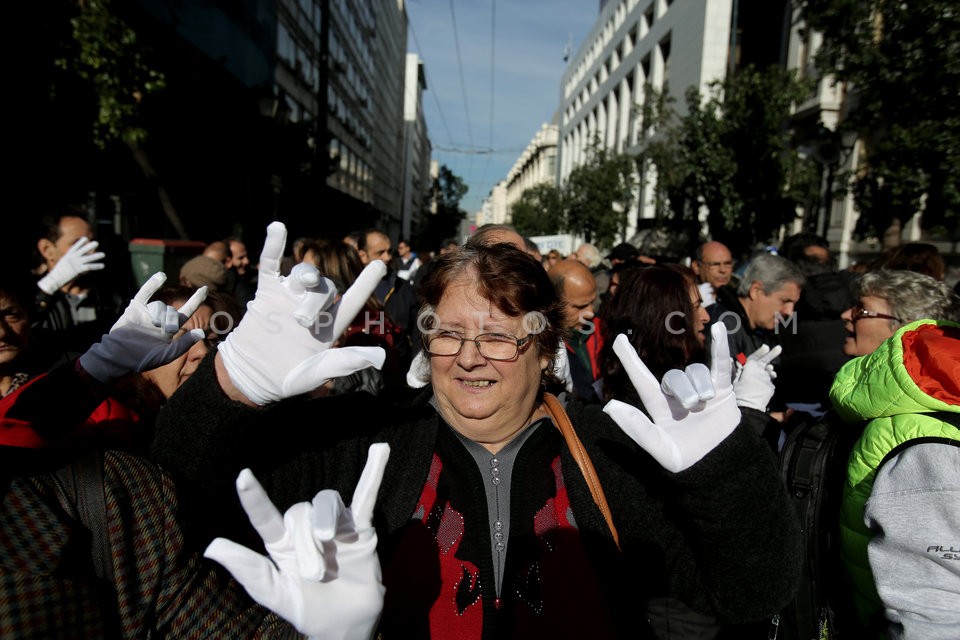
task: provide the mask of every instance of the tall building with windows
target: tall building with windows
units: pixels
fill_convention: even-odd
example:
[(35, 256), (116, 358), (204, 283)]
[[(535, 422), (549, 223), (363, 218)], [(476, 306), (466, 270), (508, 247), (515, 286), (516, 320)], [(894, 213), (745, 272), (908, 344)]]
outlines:
[(422, 92), (427, 89), (423, 62), (416, 53), (407, 53), (406, 66), (404, 100), (404, 126), (403, 193), (400, 238), (410, 238), (412, 229), (423, 215), (428, 204), (429, 192), (431, 183), (430, 170), (431, 145), (428, 136), (422, 104)]
[(502, 216), (502, 220), (509, 220), (511, 216), (511, 208), (520, 198), (525, 190), (534, 186), (545, 183), (555, 185), (556, 181), (557, 135), (557, 125), (555, 120), (550, 123), (544, 123), (517, 160), (509, 172), (506, 179), (506, 190), (504, 202), (505, 210)]
[(276, 86), (278, 98), (287, 103), (291, 120), (305, 123), (316, 132), (311, 144), (317, 145), (325, 171), (326, 196), (308, 216), (318, 220), (347, 213), (355, 227), (372, 226), (399, 230), (401, 222), (404, 167), (404, 120), (403, 105), (407, 17), (402, 0), (278, 0), (278, 18)]
[[(29, 105), (24, 111), (32, 140), (16, 148), (25, 173), (63, 175), (42, 199), (80, 203), (89, 196), (103, 211), (116, 208), (123, 237), (186, 237), (208, 241), (234, 233), (244, 235), (249, 247), (259, 246), (267, 223), (275, 218), (286, 222), (291, 235), (342, 235), (353, 228), (376, 225), (400, 230), (404, 173), (404, 96), (407, 20), (404, 0), (243, 0), (191, 2), (180, 0), (138, 0), (110, 3), (106, 10), (129, 28), (145, 66), (164, 75), (164, 89), (144, 95), (136, 120), (145, 133), (136, 163), (122, 142), (103, 153), (93, 147), (89, 133), (97, 108), (91, 92), (66, 73), (53, 77), (53, 59), (76, 47), (70, 20), (96, 3), (19, 3), (13, 16), (38, 51), (21, 65), (23, 78), (16, 81)], [(55, 100), (49, 85), (58, 84)]]
[[(557, 182), (562, 185), (573, 170), (587, 161), (591, 146), (597, 144), (616, 153), (636, 153), (641, 134), (639, 117), (646, 98), (646, 85), (672, 98), (674, 106), (681, 114), (685, 111), (684, 96), (689, 86), (698, 87), (704, 94), (712, 82), (724, 79), (729, 69), (748, 63), (779, 64), (784, 55), (783, 46), (789, 15), (786, 0), (703, 0), (696, 2), (673, 0), (601, 0), (598, 19), (579, 49), (570, 59), (561, 81)], [(643, 176), (635, 210), (629, 219), (628, 238), (635, 232), (638, 218), (653, 218), (653, 176)]]

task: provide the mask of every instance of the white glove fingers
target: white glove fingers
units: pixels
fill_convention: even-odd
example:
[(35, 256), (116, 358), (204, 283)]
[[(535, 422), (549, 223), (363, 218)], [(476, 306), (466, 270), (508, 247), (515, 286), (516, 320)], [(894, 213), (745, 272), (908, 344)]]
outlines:
[(254, 600), (281, 615), (292, 606), (287, 595), (277, 585), (283, 579), (273, 562), (266, 557), (232, 541), (222, 538), (215, 538), (204, 551), (204, 556), (223, 565), (245, 589)]
[(617, 400), (610, 400), (602, 410), (609, 415), (627, 435), (652, 456), (665, 468), (673, 472), (682, 468), (682, 458), (674, 440), (661, 428), (653, 423), (636, 408)]
[(319, 541), (330, 541), (334, 539), (339, 521), (346, 508), (339, 493), (334, 490), (326, 489), (317, 493), (312, 500), (312, 508), (310, 519), (314, 538)]
[(280, 264), (286, 244), (287, 232), (285, 225), (281, 222), (275, 221), (268, 224), (264, 245), (260, 257), (259, 272), (275, 276), (279, 276), (280, 270)]
[(181, 323), (180, 316), (175, 308), (165, 305), (161, 327), (164, 333), (171, 334), (175, 333), (180, 330)]
[(762, 357), (758, 358), (760, 363), (765, 366), (769, 365), (774, 360), (782, 353), (782, 345), (776, 345), (766, 353)]
[(376, 260), (367, 265), (351, 286), (347, 290), (335, 306), (335, 316), (333, 330), (333, 338), (339, 337), (347, 328), (364, 307), (367, 301), (374, 291), (379, 283), (387, 272), (385, 264), (381, 260)]
[(65, 255), (72, 255), (81, 254), (88, 251), (95, 250), (99, 242), (91, 241), (88, 237), (84, 236), (76, 240), (67, 251)]
[(376, 443), (369, 446), (367, 462), (356, 487), (351, 505), (351, 510), (357, 529), (364, 528), (371, 526), (373, 511), (391, 449), (387, 443)]
[(769, 345), (763, 344), (747, 357), (748, 360), (759, 360), (770, 351)]
[(309, 289), (317, 287), (321, 283), (322, 276), (316, 266), (310, 263), (302, 262), (293, 267), (291, 271), (290, 278), (295, 280), (304, 289)]
[(154, 301), (146, 304), (146, 310), (151, 322), (154, 327), (162, 327), (164, 323), (166, 316), (167, 305), (161, 301)]
[[(328, 279), (321, 277), (314, 267), (310, 266), (317, 279), (316, 283), (310, 288), (303, 291), (299, 304), (293, 312), (293, 316), (299, 325), (308, 328), (313, 328), (316, 323), (318, 330), (330, 325), (331, 321), (327, 316), (319, 323), (321, 312), (330, 307), (336, 295), (336, 290), (333, 282)], [(297, 280), (292, 274), (288, 281)]]
[(385, 361), (385, 351), (380, 347), (344, 347), (320, 352), (302, 362), (288, 373), (283, 382), (281, 389), (282, 397), (289, 397), (309, 392), (319, 387), (332, 378), (342, 377), (371, 366), (380, 369)]
[[(104, 269), (106, 266), (98, 262), (94, 261), (89, 263), (84, 264), (83, 268), (83, 272), (96, 271)], [(105, 254), (93, 254), (100, 257), (99, 258), (95, 258), (91, 256), (91, 260), (102, 260)]]
[(285, 529), (282, 516), (250, 469), (243, 469), (238, 476), (236, 483), (239, 499), (252, 525), (267, 545), (275, 544), (283, 538)]
[[(294, 551), (296, 571), (301, 578), (312, 581), (318, 581), (335, 577), (336, 567), (336, 551), (332, 544), (333, 532), (328, 540), (323, 538), (315, 523), (315, 516), (325, 525), (329, 518), (334, 518), (332, 531), (335, 532), (336, 520), (346, 509), (338, 493), (332, 490), (326, 490), (315, 496), (313, 503), (301, 502), (290, 507), (284, 515), (284, 526), (290, 537)], [(325, 551), (330, 554), (332, 571), (328, 571)], [(325, 497), (321, 498), (321, 494), (333, 494)], [(320, 509), (319, 514), (316, 507), (319, 503)]]
[(711, 376), (711, 373), (707, 366), (701, 363), (692, 363), (686, 367), (685, 372), (686, 376), (695, 390), (698, 396), (700, 401), (706, 401), (713, 398), (716, 394)]
[(181, 324), (191, 317), (197, 310), (206, 298), (208, 291), (208, 286), (202, 286), (193, 293), (193, 294), (178, 310), (183, 317)]
[(667, 400), (662, 394), (660, 384), (642, 361), (627, 337), (623, 334), (619, 334), (614, 341), (613, 350), (620, 360), (631, 382), (637, 391), (645, 408), (654, 422), (660, 422), (672, 416)]
[(162, 287), (166, 280), (166, 275), (162, 272), (157, 272), (150, 277), (141, 287), (131, 302), (147, 305), (154, 294)]
[(713, 379), (715, 391), (719, 395), (732, 389), (732, 362), (728, 340), (726, 327), (723, 323), (718, 321), (711, 326), (711, 375)]
[(699, 394), (683, 371), (676, 369), (665, 372), (661, 384), (661, 390), (666, 394), (676, 398), (683, 407), (688, 410), (694, 407), (700, 400)]

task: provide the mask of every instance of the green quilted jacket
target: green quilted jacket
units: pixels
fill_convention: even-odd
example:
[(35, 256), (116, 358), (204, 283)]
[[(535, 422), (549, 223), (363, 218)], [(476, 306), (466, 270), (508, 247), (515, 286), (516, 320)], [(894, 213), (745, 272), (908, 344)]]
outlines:
[(853, 582), (855, 603), (862, 622), (873, 627), (883, 610), (867, 557), (867, 545), (874, 534), (864, 523), (865, 503), (870, 496), (876, 474), (890, 452), (909, 441), (924, 438), (960, 439), (960, 432), (955, 426), (924, 414), (939, 411), (959, 413), (958, 396), (960, 373), (957, 369), (957, 337), (960, 333), (960, 324), (943, 321), (921, 320), (902, 327), (872, 354), (851, 360), (838, 373), (830, 393), (832, 402), (841, 417), (848, 422), (869, 420), (850, 457), (841, 513), (841, 552), (845, 566)]

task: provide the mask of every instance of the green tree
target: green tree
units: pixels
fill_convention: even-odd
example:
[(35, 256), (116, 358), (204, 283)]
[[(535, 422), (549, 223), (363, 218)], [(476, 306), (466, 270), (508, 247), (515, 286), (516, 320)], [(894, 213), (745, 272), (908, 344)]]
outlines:
[(796, 186), (790, 182), (798, 159), (792, 147), (788, 127), (792, 105), (806, 95), (807, 85), (796, 80), (791, 72), (773, 67), (763, 70), (745, 67), (721, 82), (712, 83), (706, 97), (694, 86), (686, 92), (686, 114), (679, 117), (669, 100), (649, 90), (641, 121), (643, 135), (638, 160), (646, 177), (648, 168), (655, 168), (657, 212), (662, 227), (690, 230), (697, 228), (701, 206), (707, 209), (707, 224), (711, 237), (725, 243), (736, 253), (742, 253), (758, 242), (766, 242), (775, 237), (781, 226), (796, 218)]
[(955, 0), (916, 0), (908, 3), (883, 0), (799, 0), (802, 15), (809, 28), (823, 34), (823, 42), (815, 57), (819, 70), (849, 84), (849, 112), (840, 126), (858, 135), (864, 144), (858, 171), (851, 181), (856, 204), (860, 212), (857, 234), (879, 236), (897, 219), (904, 225), (915, 213), (921, 212), (923, 227), (960, 233), (960, 81), (960, 11)]
[(637, 185), (636, 168), (633, 158), (625, 154), (615, 154), (599, 145), (599, 140), (595, 140), (588, 150), (588, 161), (571, 172), (563, 186), (563, 198), (566, 222), (563, 228), (583, 237), (585, 241), (603, 248), (610, 247), (617, 237), (622, 237), (626, 234), (629, 214)]
[(76, 4), (77, 12), (70, 22), (72, 29), (72, 41), (67, 44), (67, 53), (56, 61), (56, 65), (90, 84), (96, 97), (98, 112), (92, 128), (93, 141), (101, 150), (116, 142), (125, 143), (146, 178), (156, 182), (158, 198), (169, 220), (182, 239), (188, 236), (172, 202), (142, 145), (148, 135), (141, 123), (141, 104), (151, 95), (165, 88), (164, 74), (149, 64), (135, 30), (112, 9), (109, 0), (79, 0)]
[(513, 204), (510, 211), (511, 222), (519, 233), (524, 236), (534, 236), (555, 234), (565, 230), (565, 221), (562, 191), (554, 185), (547, 183), (542, 183), (529, 188), (522, 193), (518, 201)]
[(424, 211), (421, 216), (420, 223), (413, 233), (413, 241), (416, 246), (429, 247), (437, 247), (444, 239), (458, 235), (460, 225), (467, 213), (460, 208), (460, 202), (468, 191), (468, 187), (461, 178), (454, 173), (448, 166), (442, 164), (431, 188), (432, 201), (436, 206), (436, 211)]

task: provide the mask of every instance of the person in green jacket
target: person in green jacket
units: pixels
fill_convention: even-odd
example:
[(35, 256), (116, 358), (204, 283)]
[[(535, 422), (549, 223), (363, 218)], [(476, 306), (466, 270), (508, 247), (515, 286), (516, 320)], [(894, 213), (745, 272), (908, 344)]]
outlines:
[[(845, 421), (869, 421), (850, 455), (841, 511), (841, 554), (853, 586), (853, 595), (860, 620), (880, 637), (933, 640), (956, 638), (960, 627), (960, 411), (960, 323), (926, 319), (902, 326), (870, 354), (850, 361), (839, 372), (830, 393), (834, 407)], [(886, 317), (868, 316), (873, 323), (887, 324)], [(956, 318), (956, 304), (943, 314)], [(885, 316), (899, 315), (896, 309), (888, 308)]]

